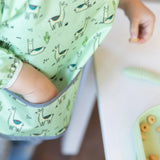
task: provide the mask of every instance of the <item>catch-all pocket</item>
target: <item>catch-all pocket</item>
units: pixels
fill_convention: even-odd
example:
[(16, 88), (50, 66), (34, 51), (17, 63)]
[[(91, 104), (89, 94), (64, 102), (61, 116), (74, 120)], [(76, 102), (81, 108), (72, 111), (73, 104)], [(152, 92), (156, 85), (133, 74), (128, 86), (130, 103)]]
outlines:
[(57, 138), (63, 134), (67, 128), (69, 124), (77, 93), (81, 76), (81, 72), (79, 72), (77, 76), (71, 81), (69, 85), (64, 88), (56, 97), (49, 101), (45, 103), (41, 104), (35, 104), (28, 102), (25, 100), (20, 96), (6, 89), (2, 92), (5, 92), (6, 96), (12, 97), (12, 101), (6, 101), (6, 102), (5, 106), (9, 106), (4, 108), (3, 108), (0, 113), (0, 134), (3, 136), (13, 140), (17, 140), (44, 139), (53, 139)]

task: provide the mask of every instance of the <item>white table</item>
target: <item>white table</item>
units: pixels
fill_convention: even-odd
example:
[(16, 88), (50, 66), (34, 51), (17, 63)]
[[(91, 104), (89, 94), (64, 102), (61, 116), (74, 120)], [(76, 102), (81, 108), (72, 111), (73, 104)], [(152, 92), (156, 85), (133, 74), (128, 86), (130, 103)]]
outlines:
[(160, 73), (160, 7), (160, 3), (152, 3), (148, 1), (146, 4), (156, 15), (157, 17), (156, 29), (152, 38), (149, 42), (143, 45), (130, 44), (128, 43), (129, 33), (129, 23), (127, 18), (126, 18), (121, 10), (118, 10), (113, 29), (112, 30), (101, 46), (97, 51), (95, 57), (95, 66), (97, 81), (99, 112), (100, 120), (101, 124), (104, 148), (106, 159), (111, 160), (136, 160), (133, 142), (133, 125), (137, 117), (143, 112), (147, 109), (155, 105), (160, 104), (160, 86), (150, 83), (142, 81), (129, 78), (123, 75), (122, 72), (125, 67), (132, 66), (142, 67), (147, 68)]

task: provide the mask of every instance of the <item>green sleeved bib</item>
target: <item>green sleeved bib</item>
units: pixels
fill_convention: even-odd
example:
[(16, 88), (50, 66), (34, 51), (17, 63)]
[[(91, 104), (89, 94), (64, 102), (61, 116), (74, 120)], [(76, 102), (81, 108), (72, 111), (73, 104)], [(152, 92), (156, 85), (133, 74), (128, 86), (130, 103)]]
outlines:
[[(0, 134), (10, 139), (23, 140), (35, 138), (42, 139), (53, 139), (61, 135), (66, 130), (70, 120), (81, 76), (81, 71), (83, 67), (106, 36), (112, 27), (113, 22), (118, 4), (118, 0), (13, 0), (1, 0), (0, 3), (0, 89)], [(6, 86), (11, 82), (22, 66), (22, 62), (26, 62), (32, 65), (50, 79), (60, 92), (59, 95), (50, 101), (43, 104), (32, 104), (23, 99), (21, 95), (8, 91)]]

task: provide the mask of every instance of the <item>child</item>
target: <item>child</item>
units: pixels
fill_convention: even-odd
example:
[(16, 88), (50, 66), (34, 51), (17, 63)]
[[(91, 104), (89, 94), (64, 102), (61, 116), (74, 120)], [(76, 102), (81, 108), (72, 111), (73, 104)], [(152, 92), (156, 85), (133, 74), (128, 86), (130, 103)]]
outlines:
[[(19, 76), (18, 73), (11, 78), (15, 80), (16, 81), (12, 81), (12, 85), (11, 82), (9, 87), (8, 85), (8, 89), (17, 93), (21, 94), (27, 100), (33, 103), (43, 103), (50, 100), (58, 94), (58, 90), (57, 89), (46, 76), (37, 70), (31, 65), (24, 62), (23, 65), (19, 71)], [(130, 42), (137, 40), (138, 40), (138, 43), (143, 43), (149, 39), (152, 34), (153, 30), (154, 22), (154, 15), (138, 0), (131, 1), (125, 0), (121, 0), (119, 6), (119, 7), (123, 9), (130, 20), (131, 21), (131, 25), (130, 29), (131, 35)], [(16, 78), (15, 76), (17, 76), (17, 80)], [(138, 13), (140, 12), (141, 14)]]
[[(95, 50), (105, 37), (111, 28), (118, 4), (118, 0), (85, 0), (81, 3), (76, 0), (67, 0), (63, 1), (57, 0), (20, 0), (1, 0), (0, 25), (0, 75), (0, 91), (1, 109), (0, 118), (2, 125), (0, 128), (0, 133), (11, 139), (15, 137), (20, 140), (40, 136), (45, 140), (47, 136), (54, 138), (65, 131), (69, 123), (71, 112), (79, 82), (79, 73), (87, 61), (92, 55)], [(119, 7), (123, 9), (130, 20), (131, 24), (130, 30), (131, 34), (130, 42), (136, 41), (141, 44), (147, 41), (152, 34), (155, 18), (152, 12), (147, 9), (139, 0), (120, 0)], [(45, 107), (42, 109), (38, 108)]]

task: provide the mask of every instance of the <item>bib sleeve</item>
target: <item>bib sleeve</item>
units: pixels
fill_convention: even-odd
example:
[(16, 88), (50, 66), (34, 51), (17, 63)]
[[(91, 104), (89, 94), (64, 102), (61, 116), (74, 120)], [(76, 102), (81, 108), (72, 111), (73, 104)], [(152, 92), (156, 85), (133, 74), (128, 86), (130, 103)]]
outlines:
[(22, 69), (23, 63), (19, 58), (17, 58), (11, 50), (8, 50), (0, 47), (0, 88), (8, 88), (14, 83), (18, 76), (21, 70)]

